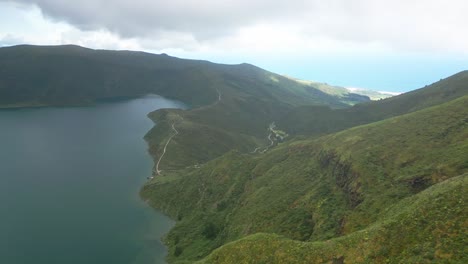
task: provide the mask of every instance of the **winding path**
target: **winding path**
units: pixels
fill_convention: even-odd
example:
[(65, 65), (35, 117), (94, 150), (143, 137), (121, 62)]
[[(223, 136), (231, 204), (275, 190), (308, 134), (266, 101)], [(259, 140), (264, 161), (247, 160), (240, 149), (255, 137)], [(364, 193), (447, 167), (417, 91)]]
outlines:
[(218, 96), (218, 100), (214, 103), (210, 106), (214, 106), (218, 104), (221, 100), (221, 95), (220, 91), (216, 88), (216, 89)]
[(262, 147), (258, 147), (254, 149), (251, 153), (255, 153)]
[(259, 153), (264, 153), (270, 149), (268, 148), (271, 148), (274, 144), (274, 140), (271, 139), (272, 133), (270, 133), (268, 137), (268, 138), (270, 141), (271, 142), (270, 145), (269, 145), (262, 151)]
[[(253, 154), (257, 152), (257, 151), (261, 154), (265, 153), (267, 151), (273, 146), (276, 139), (277, 139), (278, 135), (274, 130), (275, 126), (274, 122), (272, 123), (271, 123), (268, 129), (270, 132), (267, 138), (270, 142), (270, 145), (263, 147), (258, 147), (254, 149), (251, 153)], [(275, 137), (272, 139), (271, 137), (274, 133)], [(263, 148), (264, 148), (263, 150), (259, 151), (259, 150)]]
[[(174, 136), (178, 135), (179, 133), (175, 127), (175, 122), (173, 122), (172, 125), (172, 129), (175, 133), (169, 138), (164, 147), (162, 155), (159, 157), (158, 162), (157, 162), (155, 167), (157, 175), (160, 175), (162, 170), (159, 169), (159, 165), (166, 152), (167, 147), (169, 143), (170, 143)], [(216, 87), (216, 89), (218, 95), (218, 100), (211, 105), (208, 106), (214, 106), (218, 104), (221, 100), (222, 97), (220, 92)], [(179, 116), (179, 117), (183, 119), (183, 118)]]
[(175, 126), (175, 122), (173, 123), (172, 124), (172, 129), (174, 130), (175, 134), (174, 134), (169, 138), (164, 147), (163, 152), (158, 161), (156, 165), (156, 172), (159, 176), (161, 172), (161, 170), (159, 170), (159, 165), (166, 152), (166, 149), (168, 145), (174, 136), (175, 136), (180, 133), (176, 130)]

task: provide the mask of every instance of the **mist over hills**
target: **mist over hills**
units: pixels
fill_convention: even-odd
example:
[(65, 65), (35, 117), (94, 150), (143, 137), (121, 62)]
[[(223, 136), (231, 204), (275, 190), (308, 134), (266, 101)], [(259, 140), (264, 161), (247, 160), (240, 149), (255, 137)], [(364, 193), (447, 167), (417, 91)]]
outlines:
[(468, 71), (461, 72), (420, 89), (382, 100), (370, 101), (369, 97), (323, 83), (303, 82), (269, 72), (249, 64), (224, 65), (140, 52), (93, 50), (75, 46), (56, 46), (44, 47), (23, 45), (0, 49), (0, 107), (56, 106), (85, 105), (107, 98), (130, 98), (152, 93), (184, 102), (189, 109), (162, 109), (148, 114), (157, 124), (145, 137), (156, 165), (166, 145), (167, 151), (152, 179), (141, 189), (142, 198), (178, 221), (165, 240), (169, 248), (168, 262), (174, 263), (307, 263), (468, 263), (466, 201), (468, 161)]

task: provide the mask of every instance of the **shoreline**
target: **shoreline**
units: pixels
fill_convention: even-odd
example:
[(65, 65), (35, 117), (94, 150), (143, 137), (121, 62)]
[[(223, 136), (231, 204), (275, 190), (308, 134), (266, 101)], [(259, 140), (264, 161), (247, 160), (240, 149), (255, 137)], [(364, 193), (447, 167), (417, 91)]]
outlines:
[[(83, 102), (76, 104), (61, 105), (37, 103), (32, 103), (8, 104), (0, 105), (0, 111), (9, 112), (14, 112), (24, 110), (54, 109), (55, 107), (59, 112), (61, 108), (80, 108), (93, 107), (102, 104), (112, 104), (125, 102), (147, 97), (160, 98), (168, 100), (175, 103), (172, 109), (179, 109), (183, 110), (187, 109), (186, 105), (179, 101), (171, 99), (155, 94), (146, 94), (133, 97), (129, 97), (121, 98), (123, 97), (102, 98), (96, 99), (91, 102)], [(150, 199), (145, 199), (142, 195), (142, 190), (148, 181), (146, 177), (141, 179), (137, 185), (135, 191), (138, 197), (137, 199), (145, 205), (143, 206), (148, 206), (148, 210), (166, 217), (171, 221), (170, 225), (166, 230), (160, 231), (157, 233), (152, 232), (154, 226), (158, 224), (158, 219), (149, 220), (149, 228), (147, 235), (153, 236), (154, 238), (158, 240), (165, 249), (165, 254), (160, 257), (164, 258), (165, 263), (167, 263), (166, 259), (169, 254), (169, 247), (165, 238), (167, 235), (175, 225), (177, 221), (163, 210), (156, 207), (151, 204)], [(155, 109), (151, 109), (150, 112), (144, 113), (151, 123), (149, 123), (147, 130), (144, 131), (145, 135), (153, 128), (158, 125), (159, 122), (155, 122), (147, 115), (150, 113), (162, 109), (168, 109), (166, 108), (159, 108)], [(146, 154), (152, 163), (153, 169), (155, 165), (155, 159), (149, 150), (149, 143), (144, 136), (140, 137), (145, 141), (146, 149)], [(150, 167), (149, 173), (154, 176), (154, 170)]]

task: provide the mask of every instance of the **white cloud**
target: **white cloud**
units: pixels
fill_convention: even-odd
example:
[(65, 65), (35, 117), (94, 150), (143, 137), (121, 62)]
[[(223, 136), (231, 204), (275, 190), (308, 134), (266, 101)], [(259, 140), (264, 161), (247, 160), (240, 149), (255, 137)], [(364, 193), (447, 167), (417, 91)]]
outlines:
[(111, 49), (142, 49), (135, 39), (123, 39), (117, 35), (111, 33), (105, 29), (89, 31), (83, 31), (67, 23), (58, 21), (50, 21), (44, 18), (40, 10), (36, 7), (28, 5), (11, 3), (0, 3), (0, 11), (6, 15), (2, 20), (0, 24), (0, 46), (7, 46), (26, 43), (28, 44), (47, 45), (76, 44), (92, 48)]
[(75, 29), (71, 29), (60, 33), (60, 38), (57, 44), (73, 44), (91, 48), (101, 49), (124, 50), (138, 50), (142, 48), (136, 39), (121, 39), (116, 35), (104, 30), (93, 31), (89, 32), (85, 32)]
[(465, 28), (468, 23), (468, 1), (462, 0), (326, 0), (281, 0), (277, 1), (263, 0), (116, 0), (81, 0), (75, 4), (60, 0), (17, 0), (13, 2), (37, 5), (43, 14), (54, 21), (54, 25), (72, 25), (76, 28), (70, 31), (67, 38), (76, 40), (78, 36), (83, 38), (82, 42), (108, 46), (139, 47), (151, 50), (175, 49), (197, 51), (216, 50), (263, 53), (272, 52), (390, 52), (418, 52), (457, 53), (468, 54), (468, 35)]
[(4, 35), (0, 35), (0, 47), (3, 46), (9, 46), (14, 45), (20, 43), (24, 43), (25, 41), (20, 37), (10, 34), (6, 34)]

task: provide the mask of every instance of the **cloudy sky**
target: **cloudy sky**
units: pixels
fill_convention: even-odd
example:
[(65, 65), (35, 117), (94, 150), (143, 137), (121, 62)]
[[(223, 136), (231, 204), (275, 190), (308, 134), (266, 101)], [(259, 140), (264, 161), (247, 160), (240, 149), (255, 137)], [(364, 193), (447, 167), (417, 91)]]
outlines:
[(348, 87), (357, 87), (398, 92), (416, 89), (462, 70), (468, 70), (468, 1), (464, 0), (237, 0), (86, 0), (75, 1), (52, 0), (0, 0), (0, 47), (24, 43), (45, 45), (76, 44), (93, 48), (143, 50), (156, 53), (163, 53), (185, 58), (205, 59), (222, 63), (235, 63), (248, 62), (278, 73), (304, 79), (320, 81)]

